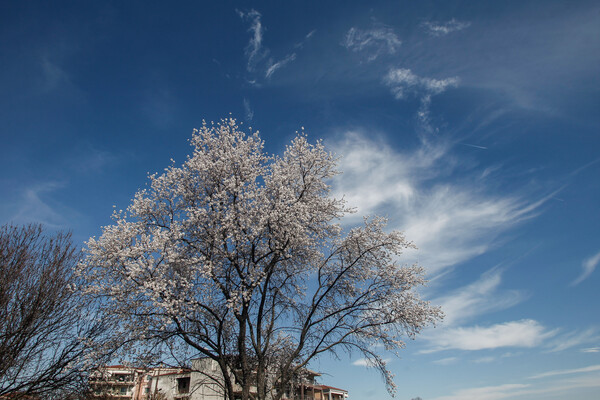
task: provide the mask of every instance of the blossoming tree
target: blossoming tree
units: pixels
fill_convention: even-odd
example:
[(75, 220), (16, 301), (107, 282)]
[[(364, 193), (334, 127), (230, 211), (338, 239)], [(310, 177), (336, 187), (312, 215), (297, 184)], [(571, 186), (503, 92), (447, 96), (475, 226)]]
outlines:
[(280, 156), (266, 155), (258, 132), (246, 135), (232, 118), (216, 124), (204, 124), (192, 137), (193, 152), (181, 167), (171, 166), (161, 175), (151, 174), (149, 187), (138, 192), (127, 210), (113, 213), (114, 225), (104, 227), (102, 237), (87, 242), (87, 255), (79, 268), (90, 284), (87, 291), (105, 298), (104, 305), (123, 319), (123, 331), (146, 343), (167, 344), (173, 355), (183, 347), (216, 361), (220, 370), (218, 380), (227, 399), (280, 399), (286, 388), (314, 358), (326, 353), (358, 352), (382, 373), (390, 392), (394, 390), (392, 377), (377, 349), (396, 351), (403, 347), (403, 337), (411, 337), (441, 317), (440, 310), (419, 298), (413, 289), (424, 283), (423, 272), (419, 266), (401, 266), (397, 260), (403, 249), (412, 246), (399, 231), (386, 232), (384, 218), (366, 218), (361, 226), (345, 231), (338, 225), (340, 218), (351, 211), (342, 200), (329, 197), (328, 180), (337, 174), (335, 157), (326, 151), (321, 142), (310, 144), (304, 135), (298, 135)]

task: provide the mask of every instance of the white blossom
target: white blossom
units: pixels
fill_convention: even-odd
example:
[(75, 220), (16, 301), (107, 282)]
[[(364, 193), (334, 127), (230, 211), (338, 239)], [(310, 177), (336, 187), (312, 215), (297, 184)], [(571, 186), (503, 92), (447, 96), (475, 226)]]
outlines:
[[(114, 224), (103, 228), (101, 238), (88, 240), (86, 257), (78, 267), (90, 284), (88, 293), (105, 297), (104, 306), (123, 320), (122, 333), (151, 347), (160, 344), (173, 347), (184, 342), (198, 353), (218, 361), (225, 376), (232, 371), (243, 388), (257, 386), (259, 398), (265, 398), (268, 392), (277, 399), (283, 393), (276, 389), (289, 382), (314, 358), (325, 352), (358, 351), (383, 373), (389, 389), (393, 390), (393, 382), (384, 360), (371, 349), (375, 342), (394, 352), (404, 346), (403, 337), (412, 337), (424, 327), (440, 318), (441, 312), (420, 299), (414, 289), (425, 283), (421, 266), (400, 266), (398, 259), (404, 249), (412, 246), (399, 231), (385, 232), (386, 222), (383, 218), (365, 218), (363, 225), (344, 234), (338, 223), (339, 219), (351, 211), (342, 200), (329, 197), (328, 181), (337, 174), (336, 158), (318, 141), (312, 145), (303, 133), (296, 137), (281, 156), (266, 155), (258, 132), (248, 135), (242, 132), (233, 118), (215, 124), (204, 123), (192, 136), (193, 152), (181, 167), (171, 165), (161, 174), (150, 175), (148, 188), (137, 193), (127, 211), (113, 214)], [(232, 390), (225, 381), (226, 394), (233, 396)]]

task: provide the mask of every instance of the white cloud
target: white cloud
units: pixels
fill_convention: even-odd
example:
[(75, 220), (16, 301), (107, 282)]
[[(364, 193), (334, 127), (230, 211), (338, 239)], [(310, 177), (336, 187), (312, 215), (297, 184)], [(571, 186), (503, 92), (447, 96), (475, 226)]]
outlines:
[(296, 55), (297, 54), (293, 53), (284, 58), (284, 59), (277, 62), (273, 63), (271, 59), (269, 62), (269, 66), (266, 71), (265, 76), (267, 78), (269, 78), (275, 71), (284, 66), (290, 62), (296, 59)]
[[(352, 362), (352, 365), (355, 366), (368, 367), (372, 367), (373, 365), (372, 361), (366, 358), (361, 358)], [(390, 361), (390, 359), (385, 359), (382, 361), (386, 363)]]
[(482, 387), (465, 389), (458, 390), (454, 395), (448, 396), (437, 397), (435, 400), (494, 400), (506, 398), (512, 395), (516, 391), (529, 387), (531, 385), (519, 384), (502, 384), (504, 385)]
[(542, 373), (529, 377), (529, 379), (537, 379), (550, 377), (562, 375), (567, 375), (583, 373), (596, 371), (600, 371), (600, 365), (593, 365), (587, 367), (572, 369), (558, 370), (550, 371)]
[(432, 274), (486, 252), (493, 244), (494, 239), (501, 233), (527, 218), (532, 217), (545, 199), (535, 202), (529, 202), (518, 196), (486, 194), (486, 182), (484, 178), (474, 178), (470, 184), (460, 183), (455, 179), (447, 180), (443, 175), (461, 168), (460, 163), (451, 156), (449, 147), (444, 144), (431, 145), (424, 143), (412, 152), (397, 152), (385, 143), (356, 132), (348, 132), (343, 139), (331, 144), (334, 152), (343, 156), (338, 165), (343, 173), (332, 181), (333, 194), (338, 197), (344, 196), (350, 206), (357, 208), (358, 213), (348, 218), (347, 223), (360, 222), (359, 216), (377, 214), (387, 216), (391, 222), (389, 227), (405, 231), (407, 238), (415, 243), (420, 250), (406, 252), (406, 259), (418, 261)]
[[(461, 75), (461, 86), (487, 91), (494, 96), (503, 96), (502, 101), (496, 102), (495, 109), (519, 110), (548, 114), (555, 118), (578, 118), (580, 110), (588, 110), (581, 105), (572, 103), (574, 98), (582, 99), (578, 95), (597, 75), (599, 35), (589, 35), (598, 30), (597, 7), (582, 6), (569, 8), (568, 12), (536, 18), (515, 18), (515, 14), (510, 14), (472, 26), (460, 32), (462, 37), (445, 37), (452, 40), (429, 41), (428, 46), (435, 52), (437, 65), (443, 65), (447, 75)], [(425, 23), (421, 26), (433, 35), (439, 36), (460, 25), (459, 20), (449, 25), (443, 23)], [(431, 59), (407, 60), (415, 70)]]
[(246, 13), (237, 10), (238, 14), (242, 19), (250, 20), (250, 26), (248, 30), (251, 34), (251, 37), (248, 44), (245, 49), (246, 56), (248, 57), (248, 62), (247, 67), (248, 71), (253, 71), (255, 68), (258, 62), (264, 58), (268, 52), (268, 50), (264, 49), (262, 45), (263, 35), (263, 28), (261, 20), (261, 13), (253, 9)]
[(600, 351), (600, 347), (593, 347), (589, 348), (586, 348), (581, 350), (582, 352), (587, 353), (599, 353)]
[(313, 29), (305, 35), (304, 39), (298, 43), (297, 42), (294, 46), (294, 48), (302, 49), (305, 45), (312, 37), (317, 31), (316, 29)]
[(379, 26), (368, 30), (361, 30), (353, 27), (347, 32), (342, 44), (346, 48), (351, 51), (365, 53), (368, 61), (373, 61), (383, 53), (394, 54), (400, 46), (402, 42), (397, 36), (392, 29), (386, 26)]
[(575, 331), (564, 334), (557, 337), (553, 342), (549, 344), (551, 348), (550, 352), (556, 352), (561, 351), (581, 345), (595, 342), (600, 341), (600, 336), (596, 328), (590, 328), (582, 332)]
[(422, 353), (430, 353), (445, 350), (454, 349), (472, 351), (487, 349), (494, 349), (504, 347), (524, 347), (528, 348), (540, 345), (546, 339), (555, 335), (557, 331), (549, 331), (543, 326), (536, 321), (528, 319), (527, 320), (515, 321), (498, 324), (487, 327), (482, 327), (478, 326), (468, 327), (448, 328), (426, 334), (423, 337), (430, 342), (431, 347)]
[(459, 359), (456, 357), (447, 357), (449, 358), (445, 358), (433, 361), (434, 364), (443, 365), (448, 365), (453, 364)]
[(600, 387), (600, 375), (596, 374), (591, 374), (583, 368), (577, 373), (586, 373), (587, 375), (572, 378), (541, 382), (537, 384), (530, 383), (526, 384), (516, 383), (511, 383), (491, 386), (461, 389), (451, 395), (438, 397), (432, 400), (488, 400), (517, 399), (521, 398), (531, 400), (535, 399), (544, 400), (550, 398), (560, 399), (571, 398), (576, 395), (576, 389), (595, 388)]
[[(272, 57), (269, 56), (271, 52), (267, 47), (263, 45), (263, 35), (265, 29), (261, 20), (262, 15), (257, 11), (253, 9), (246, 13), (236, 10), (239, 16), (244, 20), (250, 20), (250, 26), (248, 30), (251, 34), (249, 42), (245, 49), (245, 54), (247, 58), (247, 72), (254, 74), (264, 74), (264, 77), (268, 79), (278, 70), (296, 59), (296, 53), (291, 53), (284, 58), (278, 61), (274, 61)], [(294, 47), (299, 48), (303, 47), (305, 42), (314, 34), (315, 29), (306, 35), (302, 42), (298, 43)], [(246, 79), (249, 83), (255, 86), (261, 86), (255, 75), (253, 79)]]
[(600, 262), (600, 251), (598, 253), (586, 259), (582, 263), (582, 271), (579, 277), (572, 282), (571, 286), (577, 285), (590, 276), (594, 271), (596, 267)]
[(443, 297), (432, 300), (433, 304), (440, 305), (444, 311), (445, 315), (443, 325), (450, 326), (486, 312), (505, 309), (517, 304), (524, 299), (524, 295), (517, 291), (505, 291), (499, 292), (498, 289), (502, 280), (501, 271), (495, 270), (491, 270), (482, 275), (480, 279), (470, 284), (453, 291)]
[(421, 25), (427, 30), (430, 35), (435, 36), (444, 36), (450, 33), (458, 31), (465, 29), (471, 25), (470, 22), (463, 22), (452, 19), (444, 23), (432, 22), (426, 22)]
[(452, 77), (438, 80), (438, 79), (416, 76), (410, 69), (398, 68), (391, 68), (388, 72), (384, 79), (384, 81), (391, 89), (397, 99), (401, 99), (411, 92), (425, 92), (428, 96), (439, 94), (443, 92), (450, 87), (455, 87), (458, 85), (459, 81), (458, 77)]
[(358, 359), (352, 362), (352, 365), (357, 366), (362, 366), (364, 367), (371, 366), (371, 364), (368, 359), (364, 358), (360, 358), (362, 359)]
[(243, 101), (244, 110), (246, 119), (248, 121), (252, 121), (254, 114), (254, 112), (251, 107), (250, 103), (248, 99), (244, 98)]
[(532, 214), (527, 214), (528, 206), (517, 198), (487, 195), (474, 188), (447, 183), (422, 192), (413, 205), (412, 213), (408, 214), (400, 227), (404, 228), (406, 235), (418, 245), (419, 251), (412, 251), (421, 263), (433, 272), (483, 254), (490, 249), (497, 234), (513, 226)]
[(435, 154), (428, 152), (428, 154), (397, 154), (385, 144), (375, 142), (356, 132), (348, 132), (342, 141), (332, 144), (335, 152), (343, 156), (339, 163), (339, 167), (343, 174), (334, 179), (334, 191), (338, 197), (343, 195), (351, 206), (356, 207), (360, 214), (371, 214), (376, 212), (380, 207), (391, 203), (395, 206), (403, 205), (406, 207), (415, 195), (416, 186), (414, 180), (418, 179), (419, 169), (427, 169), (429, 163), (433, 162)]
[(420, 99), (421, 105), (418, 111), (418, 117), (426, 129), (431, 130), (429, 112), (432, 96), (442, 93), (449, 88), (458, 86), (459, 82), (459, 77), (451, 77), (443, 79), (437, 79), (417, 76), (410, 69), (400, 68), (391, 68), (388, 72), (383, 81), (390, 88), (396, 99), (403, 99), (411, 93)]
[(62, 210), (60, 206), (53, 204), (48, 195), (53, 192), (65, 186), (62, 182), (47, 182), (46, 183), (33, 185), (24, 189), (19, 200), (19, 207), (15, 215), (11, 218), (12, 222), (21, 224), (33, 222), (40, 223), (52, 228), (59, 228), (67, 225), (67, 218), (62, 214), (67, 210)]
[(478, 364), (485, 363), (490, 363), (496, 360), (495, 357), (487, 356), (489, 357), (484, 357), (473, 360), (473, 362)]

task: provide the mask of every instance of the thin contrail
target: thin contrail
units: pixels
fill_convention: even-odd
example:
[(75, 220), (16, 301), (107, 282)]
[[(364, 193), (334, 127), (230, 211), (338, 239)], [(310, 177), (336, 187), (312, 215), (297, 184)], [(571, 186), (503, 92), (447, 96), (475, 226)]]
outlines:
[(463, 143), (459, 143), (461, 144), (465, 146), (466, 146), (482, 149), (487, 149), (485, 150), (489, 149), (487, 147), (471, 144)]

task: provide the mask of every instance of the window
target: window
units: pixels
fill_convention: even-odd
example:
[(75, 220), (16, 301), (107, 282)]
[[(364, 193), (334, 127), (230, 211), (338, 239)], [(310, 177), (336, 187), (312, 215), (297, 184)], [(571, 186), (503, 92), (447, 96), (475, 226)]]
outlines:
[(118, 381), (121, 382), (131, 382), (133, 379), (132, 375), (128, 374), (114, 374), (113, 379)]
[(180, 378), (177, 378), (177, 390), (178, 394), (188, 393), (189, 392), (190, 384), (190, 377), (184, 377)]

